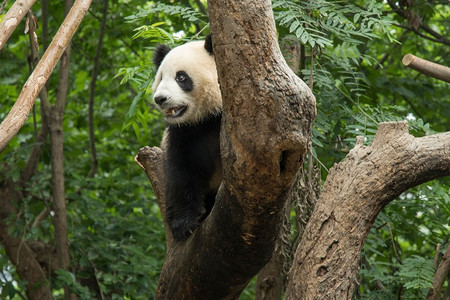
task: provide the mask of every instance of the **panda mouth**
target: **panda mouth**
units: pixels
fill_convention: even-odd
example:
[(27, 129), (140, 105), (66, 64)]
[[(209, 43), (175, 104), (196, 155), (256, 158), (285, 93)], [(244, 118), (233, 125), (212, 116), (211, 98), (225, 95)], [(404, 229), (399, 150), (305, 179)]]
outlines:
[(166, 117), (174, 118), (179, 117), (186, 111), (187, 107), (188, 106), (175, 106), (177, 107), (172, 107), (166, 110), (165, 113)]

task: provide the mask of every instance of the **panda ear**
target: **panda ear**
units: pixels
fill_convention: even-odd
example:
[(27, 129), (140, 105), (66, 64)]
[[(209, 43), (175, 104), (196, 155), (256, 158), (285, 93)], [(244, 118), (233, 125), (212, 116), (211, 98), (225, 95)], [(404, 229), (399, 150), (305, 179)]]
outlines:
[(212, 55), (213, 55), (213, 50), (212, 43), (211, 34), (208, 34), (206, 37), (204, 47), (209, 54)]
[(153, 55), (153, 62), (157, 69), (160, 66), (165, 56), (170, 52), (171, 48), (168, 46), (163, 44), (159, 44), (158, 46), (157, 44), (155, 51)]

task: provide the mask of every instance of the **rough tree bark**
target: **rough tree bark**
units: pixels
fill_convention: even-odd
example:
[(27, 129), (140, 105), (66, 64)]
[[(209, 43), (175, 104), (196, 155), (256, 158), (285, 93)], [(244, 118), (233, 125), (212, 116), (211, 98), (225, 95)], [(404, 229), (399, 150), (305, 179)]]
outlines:
[[(297, 176), (296, 181), (287, 201), (285, 209), (286, 211), (283, 221), (283, 225), (272, 256), (268, 263), (261, 270), (258, 274), (255, 290), (255, 300), (263, 300), (267, 299), (272, 300), (277, 299), (281, 299), (284, 288), (284, 279), (287, 270), (285, 270), (286, 263), (288, 263), (286, 255), (286, 246), (291, 244), (291, 237), (290, 214), (292, 203), (295, 198), (294, 194), (298, 192), (295, 187), (299, 182), (304, 180), (300, 173), (304, 174), (301, 171)], [(285, 58), (288, 65), (295, 74), (299, 75), (300, 60), (301, 56), (300, 51), (300, 44), (295, 39), (285, 38), (281, 43), (281, 50)]]
[[(166, 260), (160, 277), (156, 298), (165, 299), (228, 299), (238, 297), (249, 281), (267, 262), (271, 257), (283, 215), (286, 198), (304, 156), (307, 146), (315, 113), (315, 99), (309, 89), (289, 68), (280, 53), (270, 1), (222, 1), (214, 0), (208, 2), (213, 38), (213, 44), (223, 99), (223, 110), (221, 138), (221, 151), (224, 174), (224, 179), (217, 196), (215, 205), (211, 213), (187, 241), (179, 243), (170, 241), (170, 233)], [(138, 155), (137, 159), (146, 170), (156, 190), (161, 184), (161, 177), (153, 177), (151, 169), (160, 169), (162, 153), (156, 148), (144, 148)], [(165, 202), (161, 197), (162, 193), (157, 191), (160, 203)]]
[(357, 144), (344, 160), (331, 169), (313, 214), (307, 225), (304, 235), (295, 255), (286, 292), (286, 299), (351, 299), (355, 285), (361, 248), (374, 221), (384, 206), (408, 189), (424, 182), (450, 174), (450, 132), (417, 138), (409, 134), (407, 122), (393, 122), (391, 123), (381, 123), (371, 146), (362, 146), (362, 137), (357, 138)]

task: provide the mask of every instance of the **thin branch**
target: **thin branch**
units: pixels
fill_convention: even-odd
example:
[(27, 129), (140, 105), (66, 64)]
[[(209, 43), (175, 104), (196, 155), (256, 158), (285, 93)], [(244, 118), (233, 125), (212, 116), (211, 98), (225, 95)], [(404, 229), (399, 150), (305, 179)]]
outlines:
[(411, 54), (408, 54), (403, 57), (402, 62), (404, 66), (409, 67), (421, 73), (431, 77), (445, 81), (450, 83), (450, 68), (445, 66), (441, 65), (422, 59)]
[(432, 289), (431, 287), (429, 291), (426, 300), (436, 300), (440, 297), (443, 285), (449, 273), (450, 269), (450, 246), (448, 246), (446, 252), (443, 257), (441, 262), (434, 275)]
[[(418, 25), (418, 27), (434, 37), (434, 38), (424, 35), (417, 30), (419, 29), (417, 29), (412, 26), (405, 27), (413, 31), (420, 36), (427, 39), (431, 40), (435, 42), (441, 43), (446, 45), (450, 45), (450, 40), (446, 38), (430, 28), (430, 27), (421, 21)], [(388, 3), (394, 12), (398, 14), (400, 16), (408, 20), (409, 21), (408, 15), (406, 11), (395, 5), (395, 4), (392, 0), (388, 0)]]
[[(52, 176), (51, 181), (53, 201), (53, 209), (54, 213), (53, 222), (55, 230), (55, 239), (58, 267), (64, 270), (68, 270), (70, 262), (69, 245), (67, 230), (67, 217), (65, 191), (64, 159), (63, 117), (69, 83), (69, 75), (70, 65), (69, 65), (71, 50), (70, 38), (61, 59), (58, 86), (55, 105), (52, 106), (49, 124), (51, 140), (51, 172)], [(72, 0), (65, 0), (65, 13), (66, 17), (70, 13), (72, 5)], [(64, 291), (65, 299), (70, 299), (70, 292), (68, 286), (64, 286)]]
[(3, 1), (0, 7), (0, 14), (2, 14), (5, 7), (7, 3), (7, 0), (3, 0)]
[[(22, 186), (29, 180), (35, 171), (38, 165), (42, 150), (42, 148), (48, 133), (48, 127), (47, 122), (50, 109), (50, 105), (48, 99), (47, 91), (44, 85), (40, 95), (41, 100), (42, 122), (42, 126), (35, 140), (35, 143), (25, 166), (20, 175), (19, 181), (19, 185)], [(37, 25), (35, 18), (31, 11), (27, 12), (29, 14), (27, 22), (28, 26), (28, 31), (30, 42), (31, 53), (30, 62), (31, 67), (33, 70), (36, 66), (39, 59), (38, 54), (39, 50), (39, 46), (37, 41), (37, 37), (35, 32)]]
[(37, 96), (49, 78), (57, 63), (82, 20), (91, 4), (92, 0), (77, 0), (53, 39), (51, 44), (47, 50), (31, 75), (25, 84), (15, 104), (9, 113), (0, 125), (0, 152), (5, 148), (11, 139), (15, 136), (26, 120)]
[(442, 43), (442, 40), (431, 37), (424, 34), (414, 28), (413, 28), (409, 26), (393, 23), (394, 26), (408, 30), (413, 32), (417, 35), (425, 39), (429, 40), (433, 42), (440, 43)]
[(42, 46), (45, 52), (48, 46), (48, 0), (41, 0), (41, 17), (42, 37)]
[[(136, 50), (127, 42), (121, 37), (118, 37), (119, 40), (122, 41), (123, 44), (135, 54), (135, 55), (140, 56), (139, 52)], [(103, 20), (95, 14), (90, 10), (88, 12), (91, 16), (100, 21)], [(111, 29), (111, 27), (107, 25), (106, 27), (107, 29)]]
[(434, 257), (433, 264), (433, 265), (436, 270), (439, 266), (440, 253), (441, 244), (439, 242), (436, 246), (436, 252)]
[(98, 162), (97, 158), (95, 142), (94, 119), (94, 101), (96, 82), (98, 74), (99, 64), (102, 46), (106, 27), (106, 23), (108, 10), (108, 4), (109, 0), (104, 0), (103, 16), (102, 18), (99, 39), (98, 41), (92, 74), (89, 95), (89, 113), (88, 117), (89, 131), (89, 141), (92, 159), (92, 166), (87, 178), (93, 178), (97, 172), (98, 166)]
[(6, 14), (0, 24), (0, 51), (6, 43), (15, 29), (26, 14), (32, 7), (36, 0), (17, 0), (11, 7)]
[(39, 226), (41, 221), (45, 219), (49, 215), (50, 211), (47, 206), (46, 208), (45, 206), (44, 210), (41, 211), (35, 219), (32, 224), (32, 227), (37, 227)]

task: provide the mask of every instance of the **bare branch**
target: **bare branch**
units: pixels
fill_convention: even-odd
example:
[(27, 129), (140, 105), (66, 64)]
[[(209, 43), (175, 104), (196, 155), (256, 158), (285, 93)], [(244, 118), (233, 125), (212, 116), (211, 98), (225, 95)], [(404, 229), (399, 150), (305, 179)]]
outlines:
[(431, 77), (445, 81), (450, 83), (450, 68), (422, 59), (411, 54), (408, 54), (403, 57), (402, 62), (404, 66), (409, 67), (421, 73)]
[(13, 32), (23, 18), (32, 7), (36, 0), (17, 0), (10, 8), (0, 24), (0, 51), (6, 43)]
[(92, 73), (89, 94), (89, 113), (88, 117), (89, 131), (89, 141), (92, 159), (92, 164), (91, 169), (87, 177), (90, 178), (94, 177), (97, 171), (98, 167), (98, 163), (95, 144), (94, 118), (94, 101), (96, 82), (98, 74), (98, 69), (103, 41), (104, 36), (106, 27), (106, 23), (108, 11), (108, 4), (109, 0), (104, 0), (103, 16), (101, 22), (99, 39), (97, 45), (96, 54), (94, 60), (94, 65)]
[(77, 0), (58, 31), (55, 36), (52, 42), (33, 72), (25, 84), (15, 104), (9, 113), (0, 125), (0, 152), (5, 148), (11, 139), (15, 136), (26, 120), (37, 96), (47, 81), (64, 51), (82, 20), (92, 1), (93, 0)]

